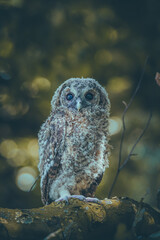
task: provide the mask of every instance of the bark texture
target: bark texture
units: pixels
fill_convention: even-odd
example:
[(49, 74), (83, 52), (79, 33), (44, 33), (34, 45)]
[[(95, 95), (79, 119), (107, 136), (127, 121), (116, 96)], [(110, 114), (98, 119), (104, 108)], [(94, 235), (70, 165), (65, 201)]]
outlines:
[(90, 203), (71, 198), (67, 203), (64, 201), (55, 203), (36, 209), (8, 209), (0, 208), (0, 239), (4, 240), (8, 240), (12, 239), (16, 240), (35, 239), (43, 239), (48, 240), (52, 239), (81, 240), (81, 239), (86, 240), (94, 239), (103, 240), (103, 239), (114, 240), (150, 239), (160, 239), (160, 212), (154, 209), (147, 204), (142, 202), (138, 202), (128, 198), (120, 198), (122, 199), (115, 198), (102, 200), (101, 204), (97, 203)]

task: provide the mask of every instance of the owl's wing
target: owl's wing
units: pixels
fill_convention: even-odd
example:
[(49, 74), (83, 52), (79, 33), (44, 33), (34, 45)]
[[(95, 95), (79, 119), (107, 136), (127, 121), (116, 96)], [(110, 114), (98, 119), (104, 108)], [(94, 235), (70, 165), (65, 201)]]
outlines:
[(60, 147), (62, 150), (63, 146), (64, 130), (65, 125), (60, 125), (56, 120), (54, 121), (53, 117), (49, 117), (46, 121), (42, 126), (40, 130), (38, 135), (39, 147), (39, 163), (38, 167), (40, 172), (41, 178), (41, 195), (42, 201), (44, 204), (48, 204), (50, 202), (49, 198), (49, 194), (50, 186), (55, 178), (57, 177), (57, 175), (61, 168), (61, 156), (63, 151), (60, 151)]

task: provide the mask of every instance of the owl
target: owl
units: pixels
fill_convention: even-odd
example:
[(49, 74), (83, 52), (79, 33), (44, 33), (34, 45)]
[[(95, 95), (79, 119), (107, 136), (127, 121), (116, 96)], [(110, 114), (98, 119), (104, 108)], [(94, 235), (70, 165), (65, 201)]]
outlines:
[(50, 203), (53, 201), (74, 195), (82, 195), (90, 198), (94, 197), (95, 191), (102, 178), (105, 169), (109, 166), (108, 157), (110, 150), (108, 142), (109, 138), (108, 124), (110, 107), (110, 103), (107, 92), (105, 90), (97, 81), (91, 78), (72, 78), (65, 81), (56, 91), (51, 101), (51, 111), (49, 116), (46, 121), (42, 125), (38, 134), (39, 150), (39, 162), (38, 166), (41, 178), (40, 184), (42, 201), (45, 205)]

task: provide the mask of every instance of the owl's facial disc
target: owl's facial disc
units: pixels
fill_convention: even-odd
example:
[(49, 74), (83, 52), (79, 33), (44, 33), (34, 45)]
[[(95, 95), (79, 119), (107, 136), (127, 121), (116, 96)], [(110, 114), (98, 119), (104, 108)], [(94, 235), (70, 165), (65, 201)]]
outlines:
[(82, 86), (80, 86), (82, 85), (74, 87), (74, 86), (67, 87), (63, 90), (62, 95), (62, 99), (61, 104), (69, 109), (73, 111), (77, 111), (79, 112), (84, 110), (82, 109), (91, 109), (97, 105), (99, 105), (100, 100), (100, 96), (99, 91), (93, 88), (89, 88), (84, 85)]

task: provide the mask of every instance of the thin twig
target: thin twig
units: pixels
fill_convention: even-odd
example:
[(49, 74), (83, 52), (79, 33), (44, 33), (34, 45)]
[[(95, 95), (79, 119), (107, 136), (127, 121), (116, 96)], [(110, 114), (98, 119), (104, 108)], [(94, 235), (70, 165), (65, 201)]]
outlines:
[(120, 144), (119, 159), (118, 169), (120, 167), (122, 156), (122, 151), (124, 139), (125, 131), (126, 131), (125, 122), (125, 116), (134, 99), (140, 87), (142, 80), (144, 76), (145, 71), (148, 60), (148, 55), (145, 60), (145, 61), (142, 73), (141, 74), (141, 75), (136, 88), (128, 104), (127, 104), (124, 102), (123, 102), (125, 106), (125, 108), (122, 115), (122, 120), (123, 128)]
[(134, 145), (133, 145), (131, 150), (127, 157), (124, 161), (122, 165), (120, 166), (120, 170), (122, 170), (125, 165), (126, 165), (130, 158), (133, 153), (134, 150), (136, 146), (145, 133), (145, 132), (147, 129), (150, 123), (152, 116), (152, 112), (151, 110), (146, 124), (146, 125), (137, 139)]
[(34, 182), (29, 191), (30, 192), (31, 192), (36, 184), (40, 177), (40, 173), (36, 178)]
[(142, 132), (142, 134), (138, 137), (136, 142), (133, 146), (130, 153), (126, 159), (121, 166), (122, 158), (122, 154), (124, 139), (126, 129), (125, 122), (125, 116), (135, 97), (139, 89), (144, 76), (145, 71), (148, 60), (149, 57), (147, 56), (145, 60), (144, 66), (139, 80), (136, 88), (128, 104), (125, 104), (127, 103), (123, 101), (123, 103), (125, 106), (125, 108), (122, 115), (122, 124), (123, 128), (122, 129), (122, 133), (120, 143), (119, 155), (118, 162), (118, 166), (116, 174), (113, 182), (110, 189), (108, 196), (109, 199), (110, 197), (112, 192), (118, 177), (121, 170), (124, 166), (122, 165), (124, 164), (125, 166), (131, 156), (133, 151), (140, 140), (144, 134), (144, 133), (148, 127), (149, 124), (151, 119), (151, 116), (150, 116), (144, 129)]
[(116, 173), (115, 177), (110, 189), (108, 196), (108, 198), (110, 198), (114, 187), (116, 182), (119, 175), (119, 170), (120, 172), (119, 168)]

